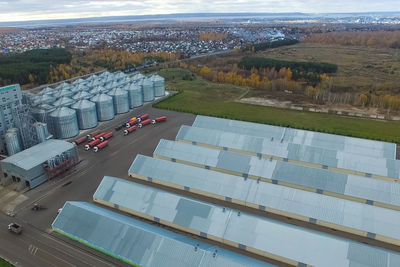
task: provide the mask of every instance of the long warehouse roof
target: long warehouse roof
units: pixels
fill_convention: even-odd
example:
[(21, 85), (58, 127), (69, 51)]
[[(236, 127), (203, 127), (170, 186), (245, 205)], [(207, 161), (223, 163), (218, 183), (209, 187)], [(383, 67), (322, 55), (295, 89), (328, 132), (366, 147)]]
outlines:
[(323, 194), (331, 192), (336, 193), (336, 197), (345, 198), (349, 196), (357, 201), (399, 210), (400, 208), (400, 184), (386, 181), (368, 178), (364, 176), (359, 176), (336, 172), (328, 170), (295, 164), (288, 162), (279, 161), (253, 156), (189, 144), (161, 139), (153, 154), (157, 158), (161, 158), (187, 164), (220, 171), (254, 179), (260, 179), (264, 181), (296, 187), (300, 186), (305, 188), (310, 191), (318, 192)]
[(154, 182), (161, 181), (163, 185), (177, 185), (187, 191), (194, 190), (195, 192), (202, 191), (198, 194), (221, 199), (246, 206), (253, 207), (288, 217), (299, 218), (304, 221), (310, 222), (363, 236), (367, 236), (379, 240), (393, 244), (400, 244), (400, 213), (397, 211), (351, 201), (274, 184), (257, 181), (219, 172), (144, 156), (138, 155), (129, 170), (129, 175), (142, 179), (150, 179)]
[(195, 144), (203, 144), (218, 148), (244, 153), (267, 157), (273, 156), (286, 161), (293, 161), (300, 164), (307, 165), (314, 165), (325, 168), (331, 167), (341, 169), (341, 172), (360, 172), (365, 175), (374, 177), (372, 174), (400, 179), (400, 161), (396, 160), (380, 158), (375, 158), (366, 156), (351, 154), (344, 152), (309, 146), (290, 143), (284, 143), (260, 137), (251, 136), (216, 130), (195, 127), (191, 127), (183, 125), (180, 129), (175, 140), (182, 141), (191, 142)]
[(95, 201), (139, 216), (189, 232), (250, 251), (258, 250), (277, 259), (285, 260), (289, 259), (299, 263), (298, 267), (307, 264), (315, 266), (359, 266), (382, 267), (400, 266), (400, 254), (390, 251), (311, 230), (307, 230), (293, 225), (283, 223), (205, 202), (199, 201), (135, 183), (122, 179), (111, 177), (104, 177), (93, 197)]
[(344, 136), (324, 133), (290, 128), (249, 122), (204, 116), (198, 115), (194, 121), (193, 126), (203, 128), (227, 131), (242, 134), (267, 138), (273, 138), (281, 142), (285, 142), (324, 148), (363, 155), (371, 155), (379, 158), (383, 157), (392, 159), (396, 159), (396, 143), (391, 143)]
[(89, 203), (81, 202), (66, 202), (62, 210), (53, 223), (52, 227), (55, 231), (81, 242), (112, 256), (131, 264), (149, 267), (168, 266), (184, 267), (189, 266), (211, 267), (224, 266), (228, 267), (233, 266), (274, 266), (267, 263), (263, 262), (196, 240), (175, 233), (105, 209)]

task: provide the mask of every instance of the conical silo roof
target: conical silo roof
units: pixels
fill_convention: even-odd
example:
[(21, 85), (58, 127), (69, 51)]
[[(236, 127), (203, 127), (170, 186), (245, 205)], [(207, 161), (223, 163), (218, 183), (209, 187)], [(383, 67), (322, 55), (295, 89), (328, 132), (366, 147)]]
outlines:
[(59, 107), (63, 107), (72, 105), (75, 101), (71, 98), (67, 97), (62, 97), (60, 98), (53, 103), (54, 106)]
[(89, 93), (85, 91), (81, 91), (79, 92), (72, 97), (72, 99), (76, 100), (87, 99), (91, 98), (92, 94)]

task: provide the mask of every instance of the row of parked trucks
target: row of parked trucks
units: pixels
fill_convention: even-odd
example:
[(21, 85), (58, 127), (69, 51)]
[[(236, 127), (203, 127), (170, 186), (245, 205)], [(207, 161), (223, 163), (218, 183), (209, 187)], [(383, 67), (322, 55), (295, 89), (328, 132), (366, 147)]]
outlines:
[[(110, 137), (111, 139), (114, 135), (114, 132), (101, 132), (97, 131), (82, 137), (75, 139), (74, 143), (78, 146), (85, 143), (84, 148), (87, 151), (91, 149), (96, 153), (104, 148), (108, 146)], [(130, 134), (138, 128), (142, 128), (146, 125), (159, 123), (167, 120), (166, 116), (159, 117), (154, 119), (150, 119), (148, 114), (144, 114), (139, 116), (131, 118), (129, 121), (119, 126), (115, 127), (115, 131), (119, 131), (125, 127), (123, 133), (125, 136)]]

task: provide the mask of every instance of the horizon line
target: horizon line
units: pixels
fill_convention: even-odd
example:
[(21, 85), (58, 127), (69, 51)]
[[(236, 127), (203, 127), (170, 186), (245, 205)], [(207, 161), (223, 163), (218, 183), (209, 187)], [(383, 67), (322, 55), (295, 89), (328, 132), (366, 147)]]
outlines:
[[(238, 15), (259, 15), (257, 16), (266, 15), (288, 15), (292, 14), (307, 15), (331, 15), (336, 14), (340, 15), (355, 14), (376, 14), (378, 13), (383, 14), (400, 13), (400, 9), (399, 11), (378, 11), (356, 12), (323, 12), (325, 13), (317, 12), (295, 12), (297, 11), (289, 12), (195, 12), (173, 13), (147, 14), (135, 15), (127, 15), (105, 16), (95, 16), (77, 17), (54, 19), (34, 19), (11, 21), (0, 21), (0, 25), (9, 23), (30, 22), (62, 21), (76, 20), (108, 18), (131, 17), (155, 17), (162, 16), (185, 15)], [(13, 27), (12, 25), (8, 27)]]

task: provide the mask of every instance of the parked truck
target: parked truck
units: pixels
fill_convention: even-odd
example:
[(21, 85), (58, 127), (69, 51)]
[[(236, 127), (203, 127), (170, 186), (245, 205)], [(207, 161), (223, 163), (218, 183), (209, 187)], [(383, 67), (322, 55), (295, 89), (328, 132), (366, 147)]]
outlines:
[(96, 153), (100, 150), (106, 147), (107, 145), (108, 147), (108, 142), (107, 140), (99, 144), (93, 148), (93, 151)]

